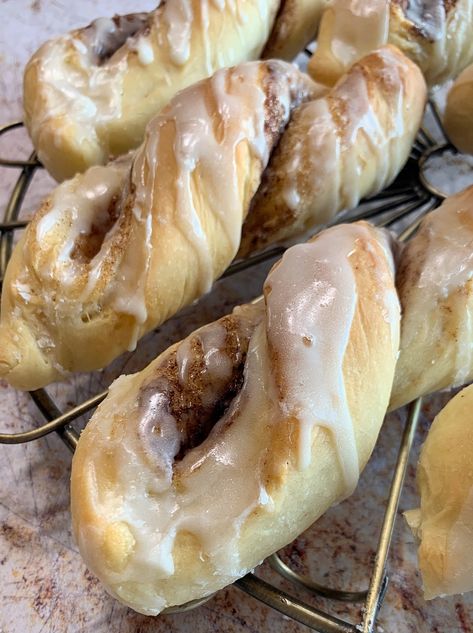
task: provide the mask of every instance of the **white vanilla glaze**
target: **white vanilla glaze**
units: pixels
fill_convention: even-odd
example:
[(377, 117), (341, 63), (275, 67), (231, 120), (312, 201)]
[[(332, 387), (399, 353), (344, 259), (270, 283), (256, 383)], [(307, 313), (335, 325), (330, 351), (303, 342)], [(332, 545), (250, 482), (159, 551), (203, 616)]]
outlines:
[[(148, 217), (155, 216), (149, 231), (163, 223), (171, 222), (178, 228), (195, 253), (196, 265), (199, 272), (198, 294), (208, 292), (215, 277), (212, 245), (203, 221), (208, 210), (215, 216), (224, 237), (230, 245), (229, 261), (234, 257), (238, 248), (244, 209), (239, 183), (240, 178), (236, 153), (239, 143), (249, 143), (253, 156), (260, 160), (262, 170), (268, 162), (270, 149), (265, 131), (265, 90), (258, 80), (260, 65), (256, 63), (247, 63), (234, 70), (219, 70), (209, 81), (209, 90), (202, 84), (191, 87), (176, 97), (166, 109), (149, 124), (145, 143), (137, 153), (132, 172), (132, 181), (137, 184), (134, 213), (137, 223), (143, 227), (149, 223)], [(161, 136), (171, 124), (174, 129), (173, 157), (177, 169), (172, 175), (172, 182), (163, 183), (159, 163)], [(289, 66), (279, 62), (279, 85), (276, 94), (282, 109), (281, 124), (288, 120), (290, 113), (290, 81), (295, 72)], [(149, 269), (151, 238), (147, 231), (143, 243), (147, 245), (148, 257), (143, 266), (137, 267), (135, 263), (136, 253), (131, 247), (127, 250), (127, 257), (132, 259), (128, 267), (136, 272), (129, 289), (143, 285), (140, 280), (145, 279)], [(175, 204), (160, 208), (157, 192), (165, 190), (175, 193)], [(198, 195), (193, 188), (193, 181), (198, 178), (206, 182), (204, 209)], [(118, 288), (117, 297), (130, 296), (129, 291)], [(212, 111), (208, 105), (208, 95), (212, 101)], [(140, 303), (145, 308), (144, 296)], [(135, 295), (132, 302), (136, 305)]]
[[(307, 227), (327, 221), (342, 209), (355, 207), (363, 196), (381, 190), (394, 179), (407, 157), (411, 144), (407, 139), (413, 139), (424, 107), (418, 96), (409, 95), (404, 89), (405, 77), (410, 70), (397, 52), (387, 46), (373, 53), (383, 64), (378, 72), (387, 85), (385, 94), (381, 85), (374, 88), (381, 94), (371, 99), (364, 74), (356, 64), (327, 96), (304, 104), (296, 111), (297, 123), (293, 130), (299, 140), (280, 156), (285, 166), (281, 169), (280, 184), (287, 205), (306, 219)], [(290, 125), (284, 136), (293, 134)], [(301, 128), (305, 134), (298, 133)], [(418, 98), (417, 105), (412, 104)]]
[[(236, 153), (240, 143), (248, 146), (255, 169), (261, 173), (268, 162), (271, 146), (277, 139), (268, 137), (265, 131), (266, 115), (265, 101), (270, 89), (278, 106), (274, 125), (282, 129), (289, 119), (292, 100), (311, 88), (296, 68), (283, 62), (271, 62), (271, 80), (266, 84), (262, 79), (260, 62), (251, 62), (229, 70), (218, 71), (213, 77), (178, 94), (165, 110), (149, 124), (144, 144), (136, 152), (105, 167), (94, 167), (59, 186), (51, 197), (49, 209), (37, 224), (35, 237), (42, 256), (37, 272), (47, 281), (56, 278), (67, 295), (67, 287), (83, 275), (82, 292), (66, 302), (65, 309), (81, 311), (91, 296), (102, 305), (109, 305), (118, 312), (134, 317), (128, 347), (133, 350), (149, 318), (146, 291), (151, 264), (153, 248), (160, 249), (160, 227), (168, 223), (178, 228), (195, 257), (197, 276), (196, 297), (208, 291), (217, 274), (214, 249), (208, 227), (209, 214), (214, 218), (221, 233), (220, 239), (228, 242), (227, 262), (231, 261), (237, 252), (243, 218), (249, 203), (247, 186), (241, 187), (242, 178)], [(85, 264), (70, 257), (78, 236), (89, 233), (93, 223), (99, 226), (108, 218), (107, 210), (114, 195), (118, 199), (119, 218), (106, 233), (98, 253)], [(120, 237), (121, 217), (128, 202), (126, 195), (131, 160), (131, 179), (134, 189), (130, 219), (131, 225), (125, 248), (121, 247), (119, 259), (111, 250)], [(205, 180), (205, 190), (195, 190), (193, 184), (198, 179)], [(176, 169), (171, 172), (161, 168), (160, 160), (167, 166), (174, 161)], [(104, 266), (113, 261), (113, 273), (110, 279), (110, 268)], [(172, 129), (173, 143), (169, 144), (168, 131)], [(94, 293), (99, 286), (101, 294), (98, 299)], [(174, 195), (172, 204), (164, 199)]]
[(452, 5), (443, 0), (408, 0), (406, 12), (396, 2), (391, 5), (391, 22), (393, 26), (390, 33), (390, 41), (399, 46), (419, 65), (425, 75), (429, 85), (441, 84), (456, 75), (469, 63), (473, 60), (473, 42), (471, 30), (473, 15), (473, 0), (456, 0)]
[[(415, 286), (409, 287), (404, 304), (403, 327), (401, 350), (407, 349), (415, 343), (419, 325), (419, 316), (438, 312), (440, 303), (446, 300), (453, 293), (464, 287), (473, 278), (473, 219), (472, 186), (463, 192), (446, 200), (439, 209), (432, 212), (424, 219), (418, 236), (424, 235), (427, 241), (427, 249), (423, 253), (420, 274)], [(463, 385), (473, 365), (473, 316), (470, 310), (465, 309), (458, 321), (458, 326), (455, 338), (455, 361), (456, 372), (453, 378), (453, 386)], [(415, 257), (414, 252), (410, 255), (411, 250), (415, 248), (416, 238), (408, 247), (407, 256)]]
[[(277, 360), (279, 371), (281, 407), (285, 418), (295, 416), (300, 426), (299, 439), (299, 463), (301, 468), (307, 467), (311, 460), (313, 429), (318, 426), (328, 429), (332, 437), (346, 484), (346, 495), (351, 494), (356, 486), (360, 469), (352, 419), (344, 386), (343, 363), (358, 299), (355, 276), (349, 259), (359, 246), (360, 240), (368, 243), (378, 238), (386, 249), (385, 237), (365, 225), (344, 225), (327, 230), (313, 242), (292, 247), (285, 254), (280, 263), (273, 268), (265, 284), (265, 295), (267, 310), (268, 343)], [(392, 353), (396, 354), (399, 335), (399, 305), (392, 290), (392, 282), (380, 268), (379, 286), (383, 291), (379, 296), (379, 305), (392, 329)], [(387, 262), (390, 269), (393, 264), (391, 253)], [(391, 292), (383, 292), (391, 286)]]
[(331, 51), (334, 57), (339, 61), (343, 68), (347, 69), (355, 62), (368, 53), (387, 43), (389, 28), (389, 0), (333, 0), (329, 10), (333, 15), (331, 39)]
[[(380, 242), (379, 256), (388, 245), (385, 235), (366, 225), (344, 225), (327, 231), (311, 243), (291, 248), (268, 276), (265, 298), (235, 311), (243, 321), (238, 332), (249, 341), (243, 372), (243, 385), (201, 445), (188, 450), (181, 461), (175, 461), (181, 441), (179, 420), (174, 418), (168, 402), (168, 374), (159, 371), (175, 348), (175, 376), (185, 390), (198, 340), (210, 391), (200, 394), (204, 403), (217, 402), (219, 390), (231, 377), (231, 361), (225, 351), (226, 331), (221, 321), (204, 327), (163, 355), (139, 375), (118, 378), (87, 427), (88, 445), (85, 470), (94, 509), (106, 524), (125, 524), (133, 540), (133, 551), (120, 572), (105, 564), (97, 571), (114, 594), (140, 610), (147, 604), (147, 614), (157, 613), (166, 605), (160, 595), (149, 595), (155, 580), (171, 577), (175, 569), (173, 547), (179, 533), (190, 533), (198, 540), (202, 560), (208, 560), (224, 585), (247, 572), (240, 562), (238, 540), (244, 522), (254, 510), (272, 513), (273, 502), (265, 484), (265, 465), (277, 424), (295, 414), (300, 428), (299, 466), (304, 469), (311, 461), (311, 434), (316, 425), (330, 429), (346, 482), (346, 494), (353, 489), (359, 474), (358, 454), (344, 387), (343, 361), (357, 302), (356, 282), (350, 263), (351, 253), (367, 242)], [(93, 571), (102, 540), (84, 522), (77, 526), (76, 534), (82, 554)], [(379, 311), (383, 313), (392, 310), (385, 302), (387, 288), (393, 288), (391, 253), (375, 273)], [(113, 480), (110, 484), (97, 485), (104, 448), (113, 459)], [(391, 324), (393, 357), (398, 344), (399, 306)]]

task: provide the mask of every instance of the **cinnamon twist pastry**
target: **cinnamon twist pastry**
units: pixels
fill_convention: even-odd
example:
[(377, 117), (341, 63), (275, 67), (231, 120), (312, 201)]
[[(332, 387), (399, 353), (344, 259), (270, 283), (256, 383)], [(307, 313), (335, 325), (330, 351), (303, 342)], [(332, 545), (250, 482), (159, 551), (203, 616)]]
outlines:
[(454, 386), (461, 386), (473, 379), (473, 186), (447, 199), (440, 208), (428, 214), (422, 223), (418, 232), (404, 249), (398, 271), (396, 282), (402, 308), (402, 324), (400, 354), (397, 366), (390, 408), (394, 409), (423, 395)]
[(355, 207), (363, 197), (379, 192), (392, 182), (406, 161), (422, 119), (426, 97), (425, 84), (417, 67), (392, 46), (386, 46), (364, 57), (324, 97), (309, 101), (295, 110), (287, 128), (272, 156), (268, 169), (264, 172), (261, 185), (252, 202), (250, 211), (244, 225), (240, 255), (245, 256), (252, 250), (306, 231), (330, 220), (341, 210)]
[(356, 0), (333, 0), (321, 19), (316, 52), (309, 62), (308, 71), (316, 80), (330, 86), (356, 61), (371, 50), (389, 42), (395, 45), (420, 67), (429, 85), (435, 85), (455, 76), (473, 61), (473, 0), (370, 0), (363, 2)]
[(463, 71), (456, 80), (450, 89), (448, 93), (443, 121), (444, 128), (450, 141), (462, 152), (473, 154), (473, 110), (472, 106), (473, 98), (473, 63)]
[(166, 0), (152, 12), (98, 19), (88, 26), (47, 42), (33, 56), (26, 67), (24, 79), (24, 101), (25, 123), (41, 161), (55, 179), (63, 180), (96, 164), (104, 164), (112, 157), (125, 153), (142, 142), (147, 122), (168, 103), (175, 93), (223, 67), (258, 58), (268, 38), (280, 0), (241, 0), (228, 2), (217, 0)]
[(242, 222), (273, 148), (293, 109), (304, 98), (311, 94), (312, 82), (292, 65), (276, 62), (253, 62), (220, 72), (180, 93), (149, 125), (145, 142), (136, 155), (121, 159), (105, 167), (97, 166), (59, 186), (45, 201), (15, 249), (7, 270), (2, 296), (2, 321), (0, 325), (0, 372), (16, 387), (32, 389), (61, 376), (62, 369), (86, 371), (103, 366), (125, 350), (134, 348), (139, 337), (210, 289), (212, 282), (221, 275), (237, 253)]
[(473, 541), (472, 537), (473, 511), (473, 471), (472, 466), (473, 444), (473, 385), (469, 385), (452, 399), (434, 420), (422, 449), (417, 474), (417, 481), (420, 494), (420, 508), (405, 513), (408, 523), (420, 540), (418, 558), (423, 581), (425, 598), (429, 599), (473, 590)]
[(311, 242), (290, 248), (265, 280), (264, 297), (199, 330), (165, 352), (138, 374), (118, 378), (80, 437), (72, 468), (72, 508), (74, 533), (84, 560), (111, 594), (139, 612), (155, 615), (165, 608), (211, 594), (246, 573), (269, 555), (295, 538), (334, 503), (351, 494), (373, 448), (388, 403), (398, 347), (400, 313), (393, 277), (393, 260), (388, 235), (364, 223), (329, 228)]
[[(60, 377), (64, 371), (86, 371), (104, 366), (126, 349), (134, 349), (137, 339), (203, 294), (232, 261), (239, 247), (241, 226), (250, 208), (250, 214), (243, 228), (242, 254), (326, 221), (338, 211), (388, 184), (405, 162), (424, 108), (425, 86), (419, 70), (392, 46), (373, 53), (353, 68), (331, 96), (313, 101), (310, 108), (296, 106), (315, 95), (314, 84), (294, 67), (283, 62), (256, 62), (216, 73), (214, 77), (181, 92), (149, 126), (146, 138), (130, 166), (126, 158), (105, 167), (96, 167), (57, 188), (36, 215), (10, 261), (3, 288), (0, 330), (0, 374), (17, 388), (34, 389)], [(292, 115), (293, 120), (279, 140)]]

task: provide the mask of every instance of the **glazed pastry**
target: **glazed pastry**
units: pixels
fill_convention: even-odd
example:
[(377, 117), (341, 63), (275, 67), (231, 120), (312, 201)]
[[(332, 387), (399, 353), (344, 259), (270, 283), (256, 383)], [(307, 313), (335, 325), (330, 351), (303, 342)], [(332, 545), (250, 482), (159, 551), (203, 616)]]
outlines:
[(331, 0), (282, 0), (275, 22), (274, 26), (263, 52), (263, 57), (270, 58), (281, 58), (289, 61), (295, 58), (302, 48), (310, 42), (316, 35), (324, 9), (330, 4)]
[(347, 68), (369, 51), (371, 47), (376, 48), (388, 42), (393, 43), (421, 68), (429, 85), (435, 85), (455, 76), (473, 61), (473, 0), (369, 0), (362, 2), (358, 0), (334, 0), (324, 14), (321, 21), (316, 52), (309, 62), (308, 71), (316, 80), (329, 86), (334, 84)]
[(60, 377), (64, 370), (91, 370), (105, 365), (126, 349), (134, 349), (138, 338), (209, 290), (213, 281), (222, 274), (237, 252), (243, 218), (257, 188), (272, 149), (296, 105), (310, 94), (312, 82), (292, 65), (277, 61), (248, 63), (229, 70), (223, 70), (178, 94), (148, 126), (145, 142), (134, 156), (124, 157), (106, 167), (96, 166), (59, 186), (44, 202), (14, 251), (7, 270), (2, 296), (2, 319), (0, 327), (0, 371), (16, 388), (33, 389)]
[(462, 152), (466, 153), (473, 154), (473, 63), (461, 73), (449, 90), (447, 98), (443, 121), (444, 128), (450, 141)]
[(389, 399), (398, 347), (400, 311), (393, 276), (393, 259), (388, 234), (362, 223), (330, 228), (308, 243), (292, 247), (273, 268), (264, 284), (264, 297), (203, 328), (167, 350), (140, 373), (118, 378), (80, 437), (72, 468), (72, 510), (74, 533), (84, 560), (112, 595), (139, 612), (155, 615), (165, 608), (211, 594), (251, 570), (267, 556), (295, 538), (332, 505), (351, 494), (375, 444)]
[[(16, 388), (34, 389), (61, 377), (65, 371), (86, 371), (102, 367), (128, 348), (133, 350), (139, 338), (207, 291), (234, 258), (239, 247), (242, 223), (250, 209), (250, 217), (243, 229), (242, 254), (325, 221), (347, 205), (356, 205), (360, 196), (374, 193), (389, 183), (405, 161), (422, 115), (425, 87), (419, 70), (395, 49), (389, 47), (370, 55), (352, 70), (332, 96), (314, 101), (311, 109), (298, 109), (299, 104), (317, 94), (312, 82), (293, 66), (282, 62), (255, 62), (224, 71), (180, 93), (149, 126), (146, 139), (133, 160), (127, 157), (106, 167), (96, 167), (57, 188), (38, 212), (14, 252), (4, 281), (0, 330), (0, 373)], [(292, 115), (294, 119), (284, 133), (288, 140), (281, 144), (280, 136)], [(274, 147), (272, 162), (264, 172)]]
[(419, 539), (418, 559), (423, 581), (425, 598), (430, 599), (440, 596), (462, 593), (473, 590), (473, 476), (472, 462), (473, 448), (473, 384), (454, 397), (439, 414), (434, 421), (422, 449), (417, 472), (417, 479), (420, 496), (420, 508), (405, 513), (407, 521)]
[(379, 192), (393, 181), (407, 160), (422, 119), (426, 97), (426, 85), (418, 68), (394, 47), (386, 46), (364, 57), (322, 98), (305, 103), (295, 110), (280, 142), (273, 153), (244, 225), (240, 256), (244, 256), (254, 250), (309, 230), (332, 219), (341, 210), (355, 207), (363, 197)]
[(24, 101), (25, 123), (40, 159), (52, 176), (58, 180), (69, 178), (95, 164), (104, 164), (112, 157), (125, 153), (142, 142), (147, 122), (168, 103), (175, 93), (221, 68), (259, 57), (268, 38), (280, 0), (240, 0), (231, 2), (211, 0), (168, 0), (160, 4), (154, 11), (99, 19), (88, 26), (47, 42), (36, 52), (27, 65), (24, 80)]
[(418, 232), (404, 249), (399, 266), (396, 283), (402, 307), (402, 321), (400, 355), (396, 369), (391, 405), (394, 409), (423, 395), (454, 386), (459, 386), (473, 380), (473, 186), (447, 199), (440, 208), (430, 213), (424, 218)]

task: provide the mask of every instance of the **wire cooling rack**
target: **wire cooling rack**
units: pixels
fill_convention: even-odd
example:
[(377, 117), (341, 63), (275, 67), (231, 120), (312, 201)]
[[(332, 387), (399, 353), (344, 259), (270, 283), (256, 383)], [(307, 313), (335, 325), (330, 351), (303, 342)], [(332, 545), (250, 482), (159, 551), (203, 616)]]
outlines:
[[(319, 584), (307, 577), (297, 574), (275, 554), (269, 557), (268, 561), (274, 570), (293, 583), (329, 600), (362, 603), (362, 622), (348, 622), (298, 599), (250, 573), (235, 582), (235, 586), (272, 608), (320, 633), (372, 633), (389, 581), (386, 566), (400, 497), (410, 453), (419, 417), (421, 403), (420, 398), (408, 408), (379, 537), (368, 588), (363, 591), (346, 591)], [(377, 226), (392, 227), (401, 225), (404, 230), (398, 232), (400, 239), (406, 240), (415, 232), (423, 215), (440, 204), (445, 195), (427, 176), (428, 161), (435, 155), (455, 151), (446, 138), (435, 105), (429, 101), (428, 113), (438, 131), (434, 135), (424, 127), (420, 130), (405, 168), (391, 186), (376, 196), (363, 202), (357, 209), (340, 215), (332, 224), (369, 218)], [(30, 392), (31, 397), (46, 420), (45, 424), (25, 432), (9, 434), (0, 433), (0, 443), (15, 444), (30, 442), (54, 432), (58, 434), (71, 451), (75, 450), (79, 435), (72, 423), (82, 415), (94, 409), (105, 397), (107, 392), (102, 392), (63, 413), (45, 388)], [(12, 249), (14, 233), (25, 228), (27, 222), (19, 219), (23, 201), (36, 171), (42, 167), (33, 151), (27, 160), (6, 159), (0, 158), (0, 167), (19, 170), (19, 176), (11, 192), (0, 227), (0, 280), (2, 282)], [(231, 264), (222, 277), (228, 277), (279, 255), (285, 250), (282, 246)], [(166, 613), (183, 612), (194, 608), (207, 601), (209, 597), (168, 609)], [(22, 126), (21, 121), (0, 127), (0, 137), (7, 135), (13, 130)]]

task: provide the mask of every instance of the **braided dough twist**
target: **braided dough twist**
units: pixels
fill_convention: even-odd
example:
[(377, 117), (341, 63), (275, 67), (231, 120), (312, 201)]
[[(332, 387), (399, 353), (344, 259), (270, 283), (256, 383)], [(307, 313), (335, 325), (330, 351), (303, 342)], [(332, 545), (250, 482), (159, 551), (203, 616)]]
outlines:
[(14, 251), (4, 282), (0, 331), (0, 373), (18, 388), (33, 389), (60, 377), (65, 370), (74, 371), (101, 368), (126, 349), (134, 349), (137, 339), (207, 291), (237, 254), (242, 223), (251, 211), (243, 230), (241, 254), (322, 223), (346, 206), (356, 204), (360, 197), (386, 186), (405, 163), (424, 108), (425, 86), (419, 70), (397, 50), (389, 46), (362, 59), (326, 98), (313, 100), (307, 108), (298, 104), (317, 95), (313, 83), (294, 67), (283, 62), (254, 62), (224, 71), (180, 93), (149, 126), (145, 142), (134, 158), (124, 158), (106, 167), (95, 167), (59, 186), (44, 203)]
[(397, 353), (400, 313), (394, 285), (392, 256), (388, 235), (363, 223), (330, 228), (308, 243), (290, 248), (265, 280), (264, 298), (202, 328), (169, 349), (138, 374), (118, 379), (82, 434), (72, 465), (72, 505), (74, 532), (85, 561), (113, 595), (142, 613), (156, 614), (168, 606), (205, 596), (234, 581), (303, 531), (331, 505), (351, 494), (375, 443), (388, 402)]
[(395, 45), (420, 67), (429, 85), (435, 85), (455, 76), (473, 61), (473, 0), (376, 0), (332, 0), (321, 20), (317, 49), (308, 65), (308, 71), (316, 80), (327, 85), (333, 85), (352, 64), (370, 51), (389, 42)]

